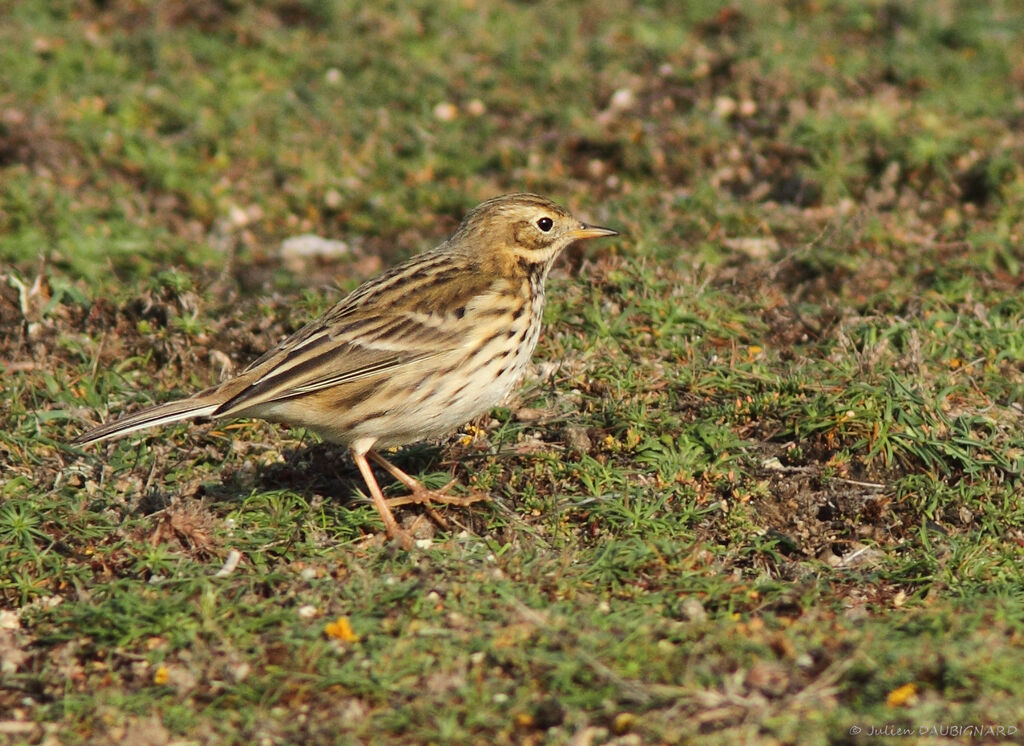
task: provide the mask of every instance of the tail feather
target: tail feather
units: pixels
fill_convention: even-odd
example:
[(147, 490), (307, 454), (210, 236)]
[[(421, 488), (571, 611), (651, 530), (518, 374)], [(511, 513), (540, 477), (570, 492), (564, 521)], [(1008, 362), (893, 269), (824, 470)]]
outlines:
[(168, 424), (179, 421), (212, 415), (220, 405), (220, 401), (212, 401), (206, 397), (196, 396), (150, 407), (134, 413), (87, 431), (73, 440), (71, 445), (81, 445), (120, 437), (142, 429)]

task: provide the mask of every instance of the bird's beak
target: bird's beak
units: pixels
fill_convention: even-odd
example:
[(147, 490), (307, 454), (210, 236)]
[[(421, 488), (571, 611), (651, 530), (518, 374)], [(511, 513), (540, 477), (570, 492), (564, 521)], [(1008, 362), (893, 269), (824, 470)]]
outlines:
[(582, 223), (580, 228), (570, 232), (573, 240), (580, 240), (619, 235), (617, 231), (611, 229), (598, 226), (593, 226)]

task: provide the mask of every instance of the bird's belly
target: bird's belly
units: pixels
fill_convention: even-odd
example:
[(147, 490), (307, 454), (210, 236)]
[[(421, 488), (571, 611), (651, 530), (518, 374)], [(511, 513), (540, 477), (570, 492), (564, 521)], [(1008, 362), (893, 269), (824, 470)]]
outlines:
[(449, 365), (438, 364), (436, 360), (427, 362), (421, 367), (413, 367), (401, 376), (381, 383), (383, 387), (395, 389), (395, 406), (353, 426), (347, 441), (359, 437), (376, 437), (378, 447), (398, 446), (447, 434), (501, 403), (523, 376), (533, 352), (538, 336), (531, 325), (510, 328), (506, 335), (496, 338), (464, 355), (449, 360)]
[(481, 368), (475, 375), (459, 376), (439, 376), (427, 374), (414, 386), (410, 388), (404, 400), (393, 409), (352, 427), (352, 437), (376, 437), (378, 447), (392, 447), (441, 436), (449, 433), (501, 403), (522, 376), (526, 366), (511, 365), (505, 366), (495, 364)]

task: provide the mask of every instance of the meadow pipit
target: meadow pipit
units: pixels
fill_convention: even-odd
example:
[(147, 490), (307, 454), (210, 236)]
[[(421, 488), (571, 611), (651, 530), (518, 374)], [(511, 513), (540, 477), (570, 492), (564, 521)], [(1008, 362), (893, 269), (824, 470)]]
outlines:
[(616, 231), (584, 224), (561, 207), (538, 195), (520, 193), (493, 198), (471, 210), (451, 238), (360, 286), (323, 315), (292, 334), (236, 376), (185, 399), (150, 407), (81, 434), (73, 444), (83, 444), (116, 437), (144, 428), (191, 418), (253, 417), (311, 429), (329, 441), (347, 446), (365, 481), (388, 534), (410, 547), (412, 539), (399, 527), (367, 461), (374, 461), (409, 489), (411, 495), (391, 502), (465, 502), (428, 488), (384, 459), (377, 451), (446, 434), (499, 403), (523, 375), (539, 338), (545, 301), (545, 281), (556, 257), (574, 241), (616, 235)]

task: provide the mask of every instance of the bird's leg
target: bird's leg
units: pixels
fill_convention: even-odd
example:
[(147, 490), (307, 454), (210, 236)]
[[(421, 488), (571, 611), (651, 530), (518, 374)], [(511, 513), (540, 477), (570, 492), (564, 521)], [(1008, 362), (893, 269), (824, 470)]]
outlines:
[(429, 502), (437, 502), (462, 506), (466, 506), (482, 500), (490, 499), (488, 495), (480, 493), (474, 493), (464, 496), (454, 496), (447, 494), (447, 490), (458, 481), (453, 480), (439, 490), (432, 490), (426, 487), (420, 482), (388, 461), (375, 451), (371, 449), (365, 454), (383, 468), (397, 480), (409, 489), (411, 494), (386, 500), (390, 506), (397, 506), (409, 504), (421, 504), (429, 508)]
[[(384, 523), (387, 535), (391, 538), (399, 541), (403, 548), (410, 550), (413, 546), (413, 540), (410, 534), (400, 528), (390, 509), (388, 500), (384, 496), (374, 476), (364, 453), (351, 449), (351, 454), (370, 491), (373, 502)], [(371, 449), (368, 454), (377, 460), (380, 458)]]

